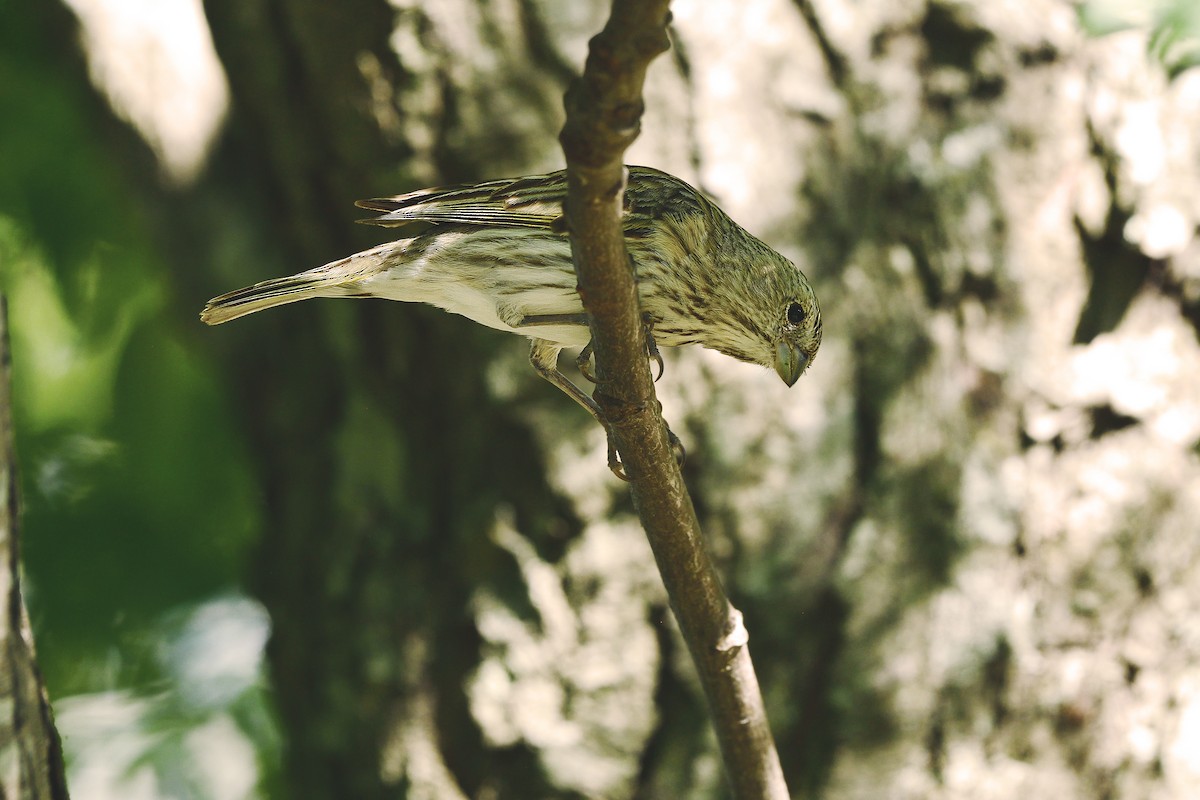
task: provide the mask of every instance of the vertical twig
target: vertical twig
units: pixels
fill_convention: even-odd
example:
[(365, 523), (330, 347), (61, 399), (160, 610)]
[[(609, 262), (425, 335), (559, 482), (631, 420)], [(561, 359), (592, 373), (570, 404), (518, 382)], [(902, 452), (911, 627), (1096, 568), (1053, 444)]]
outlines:
[(704, 686), (730, 782), (738, 799), (789, 797), (767, 720), (740, 613), (729, 603), (709, 558), (690, 497), (673, 454), (655, 394), (647, 359), (636, 286), (625, 247), (621, 221), (625, 150), (638, 135), (643, 106), (642, 89), (647, 68), (655, 57), (669, 48), (667, 0), (614, 0), (610, 17), (603, 31), (592, 39), (584, 75), (570, 86), (565, 99), (567, 119), (560, 137), (566, 158), (569, 186), (565, 209), (581, 297), (590, 317), (598, 380), (595, 398), (605, 414), (631, 484), (632, 496), (656, 558), (672, 607)]
[(49, 703), (36, 660), (29, 621), (21, 593), (17, 490), (11, 407), (10, 359), (6, 300), (0, 292), (0, 605), (0, 705), (4, 710), (0, 720), (0, 757), (7, 766), (0, 773), (0, 797), (34, 800), (68, 800), (59, 735), (54, 726)]

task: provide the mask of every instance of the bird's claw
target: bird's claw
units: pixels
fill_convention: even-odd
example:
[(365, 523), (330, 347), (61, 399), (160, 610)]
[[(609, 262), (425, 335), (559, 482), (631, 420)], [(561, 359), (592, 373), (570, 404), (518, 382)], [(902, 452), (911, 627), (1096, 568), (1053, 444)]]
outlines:
[(608, 466), (615, 476), (621, 480), (627, 482), (631, 481), (625, 470), (624, 465), (620, 458), (611, 433), (607, 435), (608, 449)]
[[(665, 364), (652, 333), (653, 321), (648, 314), (644, 314), (642, 319), (644, 330), (646, 355), (657, 367), (657, 374), (653, 377), (656, 383), (665, 372)], [(609, 468), (620, 480), (628, 482), (630, 478), (621, 459), (611, 431), (597, 410), (593, 412), (606, 428), (607, 440), (607, 459)], [(597, 378), (593, 368), (594, 344), (590, 339), (576, 358), (576, 365), (581, 375), (592, 383), (597, 383)], [(669, 445), (677, 465), (682, 466), (686, 456), (686, 451), (680, 439), (667, 427)]]
[[(657, 373), (654, 377), (654, 382), (659, 382), (665, 371), (665, 363), (654, 338), (652, 330), (653, 322), (648, 315), (643, 315), (643, 320), (646, 352), (647, 356), (657, 367)], [(581, 375), (591, 383), (597, 383), (597, 378), (593, 369), (594, 344), (590, 339), (576, 358), (576, 365)]]
[(592, 368), (593, 343), (590, 339), (589, 341), (580, 352), (576, 359), (576, 366), (583, 377), (592, 383), (596, 383), (597, 379)]
[(669, 444), (671, 448), (676, 462), (678, 466), (682, 467), (686, 459), (686, 450), (682, 442), (676, 434), (668, 427), (667, 430)]
[[(658, 371), (656, 376), (653, 378), (656, 383), (663, 375), (665, 368), (664, 360), (656, 348), (649, 353), (650, 358), (654, 361), (657, 366)], [(648, 344), (653, 345), (653, 340), (650, 340)]]
[[(622, 481), (629, 482), (630, 479), (621, 460), (611, 432), (607, 432), (607, 455), (609, 469)], [(682, 467), (686, 458), (686, 450), (678, 436), (667, 427), (668, 442), (677, 465)]]
[(655, 383), (661, 378), (665, 370), (665, 364), (657, 345), (653, 335), (653, 321), (648, 314), (643, 314), (643, 321), (646, 351), (648, 358), (657, 365), (658, 371), (654, 379)]

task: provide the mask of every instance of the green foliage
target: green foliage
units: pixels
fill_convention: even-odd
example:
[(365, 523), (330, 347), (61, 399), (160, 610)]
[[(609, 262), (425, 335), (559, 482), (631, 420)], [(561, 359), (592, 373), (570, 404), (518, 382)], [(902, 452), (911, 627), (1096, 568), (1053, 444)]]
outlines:
[[(147, 253), (95, 245), (95, 254), (74, 266), (51, 270), (44, 252), (13, 219), (0, 217), (0, 283), (10, 300), (14, 369), (14, 403), (25, 500), (24, 547), (42, 658), (52, 692), (59, 694), (91, 689), (109, 679), (96, 672), (100, 664), (111, 669), (113, 640), (136, 640), (163, 609), (199, 600), (236, 582), (257, 521), (250, 472), (215, 389), (211, 367), (184, 346), (164, 313), (164, 267)], [(68, 304), (61, 284), (92, 273), (102, 276), (121, 269), (142, 274), (122, 302), (111, 306), (104, 292), (84, 293)], [(134, 663), (121, 665), (137, 675), (142, 669)]]
[[(198, 606), (238, 585), (258, 524), (257, 488), (207, 356), (189, 347), (173, 305), (168, 260), (155, 251), (147, 224), (105, 137), (120, 129), (82, 79), (83, 67), (70, 41), (51, 45), (56, 4), (18, 14), (0, 1), (0, 192), (0, 290), (9, 298), (18, 458), (23, 490), (23, 541), (27, 593), (43, 671), (54, 702), (81, 693), (116, 692), (164, 727), (185, 731), (210, 722), (213, 714), (184, 709), (175, 699), (179, 680), (165, 664), (160, 651), (169, 639), (164, 613)], [(262, 698), (253, 713), (239, 710), (238, 700), (223, 711), (260, 743)], [(65, 732), (68, 759), (80, 742)]]
[(89, 797), (254, 797), (277, 793), (280, 745), (262, 669), (262, 648), (269, 624), (260, 605), (243, 597), (225, 595), (184, 612), (166, 615), (155, 627), (150, 657), (164, 676), (152, 694), (121, 689), (71, 696), (56, 704), (57, 723), (67, 742), (67, 760), (74, 794)]
[(1093, 36), (1101, 36), (1132, 29), (1145, 29), (1149, 31), (1148, 52), (1150, 57), (1162, 64), (1171, 79), (1192, 67), (1200, 66), (1200, 5), (1193, 0), (1090, 0), (1078, 8), (1082, 28)]

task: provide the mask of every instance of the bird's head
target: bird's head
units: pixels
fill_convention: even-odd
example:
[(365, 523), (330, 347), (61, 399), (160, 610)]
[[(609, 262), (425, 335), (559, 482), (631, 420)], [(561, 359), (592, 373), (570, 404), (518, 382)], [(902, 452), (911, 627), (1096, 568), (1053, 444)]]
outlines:
[(662, 214), (641, 235), (625, 234), (638, 272), (643, 308), (651, 312), (661, 343), (671, 345), (697, 343), (740, 360), (773, 368), (788, 386), (793, 386), (813, 361), (822, 339), (821, 315), (816, 295), (802, 271), (788, 259), (741, 228), (711, 202), (683, 184), (685, 191), (671, 196), (694, 204), (679, 212)]
[(743, 253), (739, 267), (722, 270), (726, 282), (720, 295), (723, 308), (706, 316), (710, 326), (703, 344), (738, 359), (772, 368), (788, 386), (794, 385), (814, 359), (822, 338), (821, 314), (814, 291), (801, 271), (784, 257), (760, 244), (753, 256)]
[(792, 282), (792, 292), (779, 310), (772, 343), (771, 365), (783, 381), (790, 387), (796, 382), (812, 362), (821, 343), (822, 327), (820, 311), (815, 294), (801, 272), (793, 266), (794, 271), (799, 280)]

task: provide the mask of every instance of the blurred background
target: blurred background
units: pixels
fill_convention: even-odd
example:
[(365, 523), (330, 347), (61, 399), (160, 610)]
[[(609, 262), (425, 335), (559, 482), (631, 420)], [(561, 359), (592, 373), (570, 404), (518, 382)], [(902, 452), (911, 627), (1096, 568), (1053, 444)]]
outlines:
[[(304, 302), (209, 330), (196, 317), (206, 298), (262, 279), (299, 271), (382, 241), (387, 233), (355, 226), (354, 199), (560, 168), (561, 95), (607, 15), (606, 4), (511, 0), (0, 0), (0, 285), (9, 298), (30, 611), (77, 798), (698, 798), (726, 796), (713, 736), (626, 490), (605, 468), (603, 432), (528, 368), (524, 343), (430, 309), (375, 301)], [(803, 266), (822, 299), (827, 339), (810, 373), (791, 391), (769, 372), (699, 350), (670, 351), (659, 390), (668, 420), (689, 448), (685, 473), (728, 590), (745, 614), (783, 764), (795, 795), (831, 798), (1191, 797), (1200, 775), (1200, 69), (1200, 11), (1193, 1), (683, 0), (674, 3), (673, 50), (650, 70), (644, 131), (628, 160), (669, 170), (711, 193), (736, 220)]]

